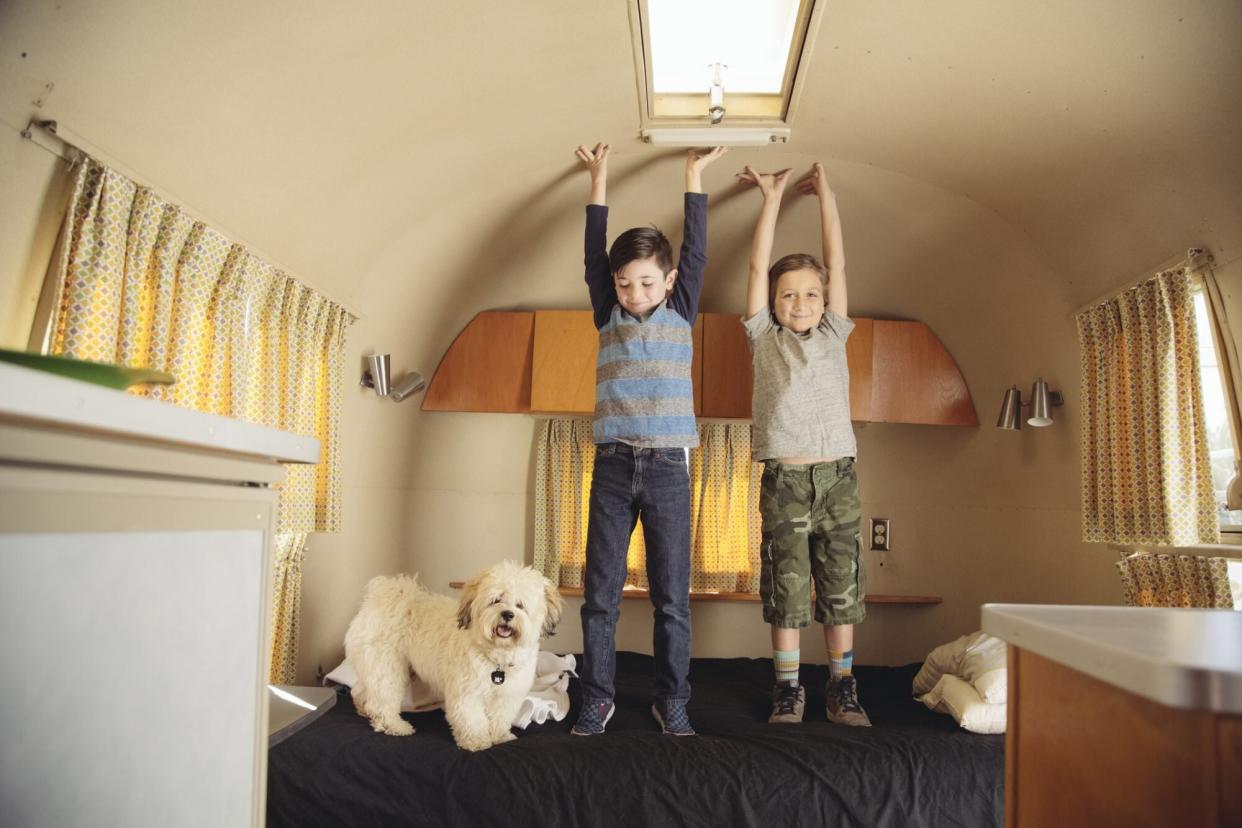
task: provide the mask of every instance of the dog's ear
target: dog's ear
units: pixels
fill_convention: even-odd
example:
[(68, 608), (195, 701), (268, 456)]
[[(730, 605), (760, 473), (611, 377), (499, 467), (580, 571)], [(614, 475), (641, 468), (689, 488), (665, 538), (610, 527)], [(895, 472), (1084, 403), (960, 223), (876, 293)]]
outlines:
[(563, 608), (563, 600), (556, 585), (549, 580), (545, 578), (544, 583), (545, 607), (546, 613), (541, 635), (546, 636), (552, 635), (560, 621)]
[(473, 612), (473, 603), (477, 596), (481, 578), (476, 575), (464, 583), (459, 604), (457, 616), (457, 622), (460, 629), (469, 629)]

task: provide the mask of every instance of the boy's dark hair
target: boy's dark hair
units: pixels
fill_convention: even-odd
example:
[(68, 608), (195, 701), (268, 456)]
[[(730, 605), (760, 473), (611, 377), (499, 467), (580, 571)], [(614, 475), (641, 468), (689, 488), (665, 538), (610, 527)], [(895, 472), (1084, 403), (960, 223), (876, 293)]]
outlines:
[(671, 245), (667, 238), (658, 228), (652, 226), (631, 228), (618, 236), (614, 241), (609, 254), (609, 265), (612, 273), (616, 275), (626, 264), (639, 259), (655, 258), (657, 264), (666, 276), (673, 268)]
[[(804, 269), (814, 271), (819, 275), (822, 287), (826, 290), (828, 282), (828, 271), (813, 255), (798, 253), (784, 256), (772, 265), (769, 271), (769, 307), (773, 306), (775, 302), (777, 287), (780, 276), (787, 272)], [(825, 296), (825, 305), (827, 300)]]

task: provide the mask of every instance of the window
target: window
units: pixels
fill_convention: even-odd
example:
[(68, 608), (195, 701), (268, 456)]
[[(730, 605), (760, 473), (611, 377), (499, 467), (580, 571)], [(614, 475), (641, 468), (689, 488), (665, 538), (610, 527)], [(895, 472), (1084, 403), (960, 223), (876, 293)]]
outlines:
[(1226, 488), (1236, 472), (1235, 436), (1231, 432), (1231, 418), (1225, 395), (1226, 391), (1222, 378), (1222, 368), (1215, 344), (1212, 321), (1204, 291), (1200, 288), (1194, 291), (1194, 298), (1198, 336), (1199, 363), (1213, 486), (1218, 506), (1218, 513), (1222, 532), (1242, 532), (1242, 510), (1228, 510), (1225, 505)]
[(813, 0), (634, 0), (638, 29), (635, 33), (635, 54), (644, 93), (643, 106), (644, 122), (709, 122), (710, 88), (715, 77), (714, 65), (722, 64), (721, 78), (727, 122), (783, 122), (788, 119), (800, 64), (812, 27)]

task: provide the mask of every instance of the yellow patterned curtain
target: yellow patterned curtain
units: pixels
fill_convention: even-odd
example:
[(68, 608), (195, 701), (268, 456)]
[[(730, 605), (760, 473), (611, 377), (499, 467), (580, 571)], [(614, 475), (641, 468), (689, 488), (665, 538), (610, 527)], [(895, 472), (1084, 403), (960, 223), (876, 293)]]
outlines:
[(1078, 314), (1077, 323), (1082, 358), (1080, 432), (1084, 541), (1182, 546), (1218, 542), (1218, 523), (1210, 469), (1197, 354), (1197, 339), (1189, 271), (1184, 268), (1163, 272), (1116, 297)]
[[(305, 533), (338, 531), (340, 516), (338, 437), (346, 329), (354, 320), (348, 312), (131, 180), (87, 158), (79, 167), (48, 290), (52, 309), (46, 340), (48, 352), (82, 359), (156, 368), (175, 375), (175, 385), (139, 388), (136, 393), (198, 410), (316, 437), (322, 445), (319, 464), (290, 466), (279, 490), (278, 544), (283, 550)], [(299, 590), (300, 566), (277, 572), (277, 587), (293, 598), (275, 604), (291, 615), (274, 618), (275, 629), (295, 627)], [(274, 663), (294, 657), (291, 650), (274, 655)]]
[[(750, 427), (746, 424), (700, 424), (701, 448), (690, 452), (691, 516), (691, 589), (695, 591), (728, 592), (758, 592), (760, 521), (758, 510), (759, 481), (762, 467), (750, 460)], [(564, 587), (582, 587), (594, 446), (590, 419), (556, 419), (541, 421), (536, 439), (535, 543), (534, 566)], [(645, 551), (640, 524), (633, 533), (627, 559), (627, 585), (646, 589)]]
[(1242, 610), (1242, 559), (1185, 555), (1141, 551), (1124, 555), (1116, 564), (1122, 583), (1124, 603), (1128, 606), (1188, 607)]
[(302, 565), (307, 539), (307, 533), (279, 533), (276, 539), (272, 594), (272, 657), (269, 680), (273, 684), (296, 684), (296, 663), (297, 645), (301, 616), (301, 595)]

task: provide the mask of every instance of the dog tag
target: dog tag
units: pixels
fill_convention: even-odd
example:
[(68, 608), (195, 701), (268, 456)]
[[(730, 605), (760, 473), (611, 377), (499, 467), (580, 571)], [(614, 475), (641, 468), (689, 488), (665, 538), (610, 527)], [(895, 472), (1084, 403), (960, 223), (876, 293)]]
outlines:
[(498, 685), (503, 683), (505, 680), (505, 675), (504, 671), (500, 670), (495, 670), (491, 675), (491, 679), (493, 683)]

